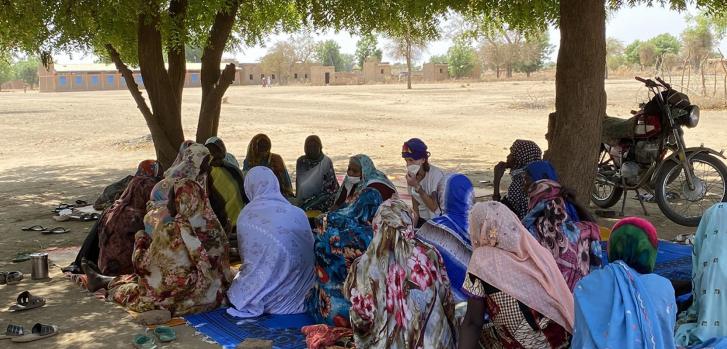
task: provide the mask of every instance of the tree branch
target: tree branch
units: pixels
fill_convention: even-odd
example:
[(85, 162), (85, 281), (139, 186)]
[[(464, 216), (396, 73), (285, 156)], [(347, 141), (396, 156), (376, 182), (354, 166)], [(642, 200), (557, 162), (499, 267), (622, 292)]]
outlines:
[(151, 123), (153, 122), (153, 114), (146, 102), (137, 84), (134, 79), (132, 71), (123, 63), (117, 50), (110, 44), (106, 44), (105, 47), (112, 61), (125, 80), (127, 87), (135, 101), (137, 105), (150, 127), (152, 127)]
[(167, 50), (168, 66), (168, 74), (170, 79), (170, 83), (175, 93), (177, 99), (181, 109), (181, 104), (182, 94), (184, 86), (186, 74), (186, 59), (185, 55), (186, 29), (187, 0), (171, 0), (168, 12), (173, 24), (178, 31), (176, 36), (180, 37), (176, 41), (168, 40)]

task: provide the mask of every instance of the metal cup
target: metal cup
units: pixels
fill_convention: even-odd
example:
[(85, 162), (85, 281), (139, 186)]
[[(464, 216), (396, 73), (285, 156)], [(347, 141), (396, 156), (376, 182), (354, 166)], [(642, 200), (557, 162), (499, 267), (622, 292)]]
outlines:
[(31, 278), (34, 280), (44, 279), (48, 279), (49, 275), (49, 261), (47, 253), (34, 253), (30, 255), (31, 261)]

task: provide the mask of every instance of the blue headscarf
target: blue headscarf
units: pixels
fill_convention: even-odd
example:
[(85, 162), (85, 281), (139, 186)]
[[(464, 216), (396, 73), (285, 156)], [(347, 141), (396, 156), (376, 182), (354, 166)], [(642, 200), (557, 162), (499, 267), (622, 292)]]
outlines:
[(463, 243), (471, 247), (471, 243), (468, 230), (468, 222), (469, 212), (474, 202), (474, 191), (472, 183), (465, 175), (459, 174), (452, 174), (447, 176), (442, 180), (443, 188), (440, 189), (439, 204), (442, 215), (431, 219), (430, 223), (451, 233)]
[[(559, 178), (556, 171), (551, 162), (544, 160), (539, 160), (528, 165), (525, 169), (525, 171), (533, 183), (542, 180), (551, 180), (559, 183)], [(574, 205), (569, 200), (565, 200), (566, 211), (573, 222), (579, 222), (580, 218)], [(536, 205), (531, 204), (528, 206), (532, 207)], [(522, 219), (524, 220), (528, 217)]]
[(621, 261), (616, 261), (601, 269), (593, 271), (579, 282), (574, 291), (575, 307), (575, 324), (572, 343), (572, 348), (614, 348), (633, 349), (652, 348), (656, 349), (675, 348), (674, 338), (675, 314), (677, 310), (673, 288), (668, 280), (655, 274), (640, 274)]

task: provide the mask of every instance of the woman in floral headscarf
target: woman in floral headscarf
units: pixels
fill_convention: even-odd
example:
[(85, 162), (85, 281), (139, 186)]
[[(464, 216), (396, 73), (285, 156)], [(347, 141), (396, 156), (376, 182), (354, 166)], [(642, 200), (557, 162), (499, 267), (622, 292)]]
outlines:
[[(542, 151), (535, 142), (527, 140), (516, 140), (511, 147), (506, 161), (498, 163), (494, 169), (494, 176), (493, 183), (494, 187), (493, 200), (502, 202), (516, 214), (520, 220), (524, 218), (528, 211), (528, 200), (527, 191), (524, 174), (526, 166), (535, 161), (541, 160), (542, 156)], [(511, 181), (506, 196), (501, 197), (500, 192), (500, 182), (504, 174), (506, 169), (510, 169)]]
[(494, 333), (488, 329), (489, 335), (504, 348), (567, 348), (573, 328), (573, 298), (551, 254), (535, 240), (520, 223), (516, 215), (503, 204), (496, 202), (475, 204), (470, 216), (470, 237), (474, 248), (463, 287), (470, 295), (461, 330), (460, 348), (475, 348), (483, 332), (483, 322), (485, 311), (490, 315), (494, 329)]
[(133, 311), (142, 312), (157, 309), (167, 309), (175, 316), (208, 311), (214, 309), (225, 303), (225, 291), (229, 285), (232, 276), (229, 265), (229, 248), (226, 236), (210, 206), (204, 189), (194, 180), (183, 178), (174, 182), (169, 197), (169, 212), (172, 218), (171, 222), (158, 226), (151, 236), (141, 232), (136, 234), (135, 249), (132, 257), (135, 273), (114, 278), (98, 274), (90, 263), (84, 263), (83, 268), (88, 278), (89, 291), (94, 291), (100, 288), (108, 288), (109, 298)]
[(357, 348), (426, 348), (430, 349), (451, 348), (456, 346), (454, 315), (454, 304), (446, 271), (441, 257), (433, 247), (416, 239), (412, 219), (412, 213), (405, 203), (398, 199), (391, 199), (382, 204), (373, 221), (375, 235), (365, 254), (354, 262), (344, 287), (346, 294), (352, 304), (350, 317)]
[(669, 280), (652, 273), (655, 265), (658, 243), (656, 230), (652, 224), (646, 220), (635, 217), (627, 217), (616, 223), (609, 238), (608, 249), (609, 264), (603, 268), (592, 272), (578, 283), (574, 292), (575, 302), (575, 327), (573, 341), (573, 348), (593, 348), (597, 349), (616, 348), (630, 349), (653, 348), (675, 348), (674, 337), (674, 330), (677, 308), (674, 296), (675, 292)]
[(528, 191), (529, 196), (528, 213), (522, 222), (537, 241), (552, 253), (571, 291), (575, 288), (576, 283), (590, 272), (592, 267), (601, 267), (601, 255), (600, 232), (599, 227), (588, 211), (576, 203), (574, 197), (557, 182), (558, 178), (555, 170), (548, 161), (536, 161), (526, 167), (526, 182), (530, 184)]

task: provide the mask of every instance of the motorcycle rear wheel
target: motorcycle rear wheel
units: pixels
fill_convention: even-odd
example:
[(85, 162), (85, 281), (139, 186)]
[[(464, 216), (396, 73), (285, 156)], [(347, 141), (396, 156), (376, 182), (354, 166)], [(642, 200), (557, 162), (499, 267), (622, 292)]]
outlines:
[(599, 168), (593, 186), (591, 196), (591, 201), (600, 208), (606, 209), (611, 207), (618, 203), (622, 196), (624, 191), (621, 186), (610, 184), (601, 172), (604, 171), (616, 171), (615, 165), (603, 148), (601, 151)]
[(695, 190), (689, 190), (681, 163), (673, 161), (666, 163), (658, 173), (655, 185), (655, 197), (659, 207), (666, 217), (680, 225), (692, 227), (698, 226), (704, 211), (716, 203), (727, 201), (727, 167), (721, 160), (710, 154), (701, 153), (693, 156), (690, 161), (694, 169), (694, 176), (697, 180)]

